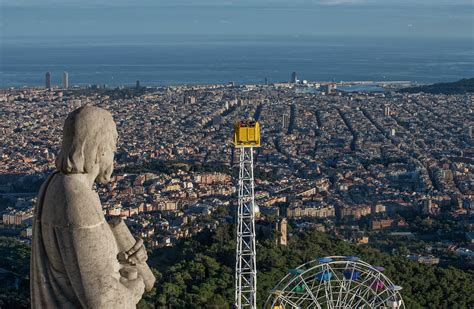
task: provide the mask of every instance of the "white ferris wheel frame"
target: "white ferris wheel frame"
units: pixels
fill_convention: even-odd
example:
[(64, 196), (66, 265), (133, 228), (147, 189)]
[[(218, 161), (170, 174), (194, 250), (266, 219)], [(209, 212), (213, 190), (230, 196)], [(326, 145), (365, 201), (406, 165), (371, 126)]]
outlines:
[[(356, 257), (340, 256), (331, 256), (312, 260), (290, 271), (277, 285), (271, 292), (263, 308), (277, 309), (328, 308), (406, 308), (400, 293), (401, 287), (396, 285), (386, 276), (382, 272), (384, 268), (370, 265)], [(344, 271), (353, 271), (349, 278), (344, 277)], [(353, 279), (355, 272), (358, 272), (359, 278)], [(384, 287), (373, 287), (381, 282)], [(297, 286), (305, 290), (298, 292)]]

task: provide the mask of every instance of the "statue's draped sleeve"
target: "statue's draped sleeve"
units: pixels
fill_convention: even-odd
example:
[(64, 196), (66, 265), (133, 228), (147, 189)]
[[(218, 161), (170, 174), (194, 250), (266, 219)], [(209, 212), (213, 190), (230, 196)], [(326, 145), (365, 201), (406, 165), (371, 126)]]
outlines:
[[(117, 260), (117, 247), (112, 233), (103, 215), (98, 195), (93, 190), (84, 191), (81, 185), (59, 174), (49, 178), (40, 191), (35, 217), (32, 248), (31, 271), (31, 292), (32, 308), (134, 308), (143, 293), (143, 282), (136, 282), (134, 289), (122, 284), (119, 272), (120, 265)], [(57, 192), (58, 187), (65, 191)], [(51, 188), (55, 194), (49, 194)]]

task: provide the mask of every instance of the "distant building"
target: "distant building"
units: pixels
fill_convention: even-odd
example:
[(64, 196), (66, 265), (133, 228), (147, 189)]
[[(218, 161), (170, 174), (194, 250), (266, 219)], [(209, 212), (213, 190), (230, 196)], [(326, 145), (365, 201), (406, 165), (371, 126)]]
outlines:
[(339, 208), (338, 211), (337, 215), (339, 219), (347, 218), (351, 220), (358, 220), (362, 217), (367, 216), (371, 214), (371, 206), (367, 205), (354, 205), (350, 206), (344, 206)]
[(369, 242), (369, 237), (367, 236), (359, 236), (354, 239), (355, 241), (355, 243), (360, 244), (368, 244)]
[(19, 211), (12, 211), (14, 212), (10, 212), (3, 214), (3, 223), (7, 225), (19, 225), (26, 224), (30, 225), (32, 220), (33, 214), (29, 212)]
[(328, 218), (335, 217), (335, 209), (333, 205), (322, 205), (318, 206), (300, 206), (288, 208), (286, 212), (288, 218), (311, 218), (309, 217), (318, 218)]
[(206, 185), (221, 184), (231, 183), (232, 179), (229, 175), (221, 173), (203, 173), (195, 176), (194, 179), (197, 183)]
[(196, 103), (196, 97), (192, 96), (185, 96), (184, 99), (184, 103), (187, 104), (192, 104)]
[(390, 106), (386, 105), (384, 108), (384, 116), (386, 117), (390, 116)]
[(380, 230), (396, 228), (402, 228), (407, 226), (408, 225), (406, 221), (400, 218), (396, 220), (388, 218), (389, 219), (377, 219), (371, 220), (371, 229), (374, 230)]
[(276, 229), (278, 233), (278, 235), (276, 239), (277, 244), (286, 246), (287, 244), (287, 227), (288, 223), (286, 218), (281, 218), (283, 219), (278, 220), (276, 225)]
[(394, 220), (392, 219), (382, 219), (378, 220), (372, 220), (371, 225), (371, 229), (374, 230), (378, 230), (390, 228), (392, 227)]
[(138, 79), (136, 82), (136, 87), (135, 87), (137, 90), (141, 88), (140, 86), (140, 82)]
[(291, 83), (296, 84), (298, 81), (296, 72), (292, 72), (291, 79)]
[(422, 264), (434, 265), (439, 264), (439, 258), (432, 256), (427, 256), (413, 255), (409, 255), (408, 258), (410, 260), (415, 261)]
[(324, 89), (326, 93), (327, 94), (331, 94), (337, 89), (337, 85), (334, 83), (329, 83), (331, 84), (327, 84), (324, 88)]
[(32, 227), (27, 227), (27, 228), (22, 230), (21, 232), (21, 236), (27, 238), (31, 238), (32, 236)]
[(282, 117), (282, 129), (287, 129), (289, 125), (289, 116), (287, 114), (283, 114)]
[(68, 89), (69, 87), (68, 72), (64, 71), (62, 75), (62, 88), (64, 89)]
[(433, 202), (431, 198), (427, 198), (423, 200), (422, 201), (422, 213), (426, 215), (439, 215), (440, 211), (440, 208), (438, 204), (434, 203)]
[(51, 89), (51, 74), (50, 72), (46, 72), (45, 77), (45, 85), (46, 89)]

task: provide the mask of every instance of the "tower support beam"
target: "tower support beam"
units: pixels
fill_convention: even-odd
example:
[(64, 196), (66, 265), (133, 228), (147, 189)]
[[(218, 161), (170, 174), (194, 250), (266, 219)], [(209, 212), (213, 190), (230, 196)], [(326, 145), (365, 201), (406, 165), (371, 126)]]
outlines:
[(257, 283), (256, 258), (255, 229), (255, 208), (253, 157), (253, 147), (241, 147), (239, 156), (239, 170), (238, 193), (237, 222), (237, 239), (236, 256), (235, 279), (235, 306), (238, 308), (256, 308), (256, 287)]

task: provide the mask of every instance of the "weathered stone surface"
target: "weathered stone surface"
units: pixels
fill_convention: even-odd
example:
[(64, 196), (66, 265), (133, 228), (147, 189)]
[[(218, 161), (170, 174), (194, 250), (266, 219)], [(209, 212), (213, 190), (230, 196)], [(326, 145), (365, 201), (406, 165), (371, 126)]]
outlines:
[[(146, 263), (147, 257), (146, 251), (142, 245), (143, 241), (136, 241), (130, 232), (123, 220), (119, 217), (115, 217), (108, 222), (110, 226), (120, 252), (117, 257), (120, 263), (131, 264), (134, 266), (133, 270), (139, 274), (143, 279), (146, 291), (150, 291), (153, 287), (155, 282), (155, 277)], [(131, 276), (135, 276), (132, 273)]]
[[(105, 183), (109, 181), (113, 168), (113, 158), (116, 145), (117, 135), (115, 124), (109, 112), (96, 107), (86, 106), (72, 112), (65, 121), (62, 148), (56, 164), (58, 170), (50, 176), (41, 188), (36, 209), (33, 230), (31, 265), (31, 303), (33, 308), (135, 308), (144, 291), (145, 284), (136, 263), (149, 270), (145, 263), (143, 246), (136, 246), (126, 254), (128, 259), (120, 264), (117, 258), (120, 252), (110, 226), (105, 220), (98, 195), (92, 188), (94, 181)], [(148, 278), (148, 284), (154, 284), (154, 279)]]

